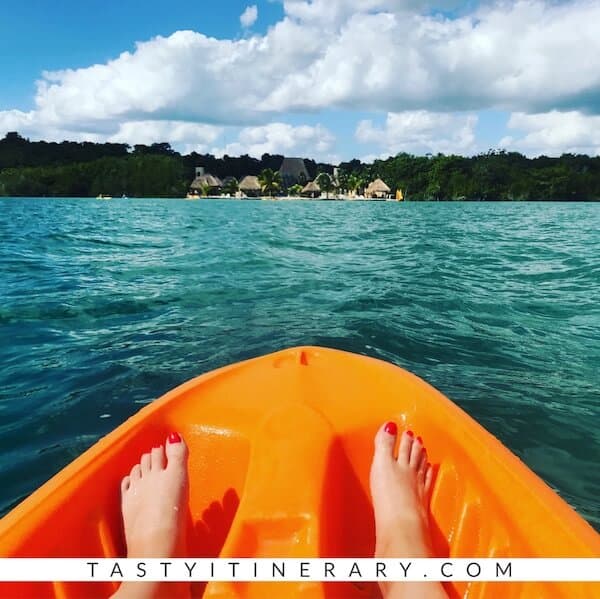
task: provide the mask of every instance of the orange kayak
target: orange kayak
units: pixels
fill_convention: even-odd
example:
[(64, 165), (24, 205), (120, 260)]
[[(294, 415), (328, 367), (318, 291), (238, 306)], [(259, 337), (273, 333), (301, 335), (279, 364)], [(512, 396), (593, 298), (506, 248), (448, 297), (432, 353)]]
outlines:
[[(436, 553), (441, 557), (600, 557), (600, 536), (511, 452), (447, 398), (416, 376), (383, 361), (328, 349), (306, 347), (287, 350), (216, 370), (186, 383), (145, 408), (79, 457), (0, 521), (0, 557), (125, 557), (119, 503), (119, 481), (149, 448), (163, 442), (169, 431), (181, 431), (190, 447), (189, 463), (191, 528), (187, 555), (197, 557), (371, 557), (374, 549), (374, 526), (368, 482), (374, 434), (382, 422), (392, 419), (422, 434), (437, 473), (431, 505)], [(345, 583), (212, 583), (192, 589), (196, 597), (378, 597), (376, 586)], [(491, 583), (471, 581), (447, 584), (449, 597), (490, 598), (599, 597), (600, 587), (594, 583)], [(54, 583), (0, 584), (0, 597), (41, 598), (108, 597), (117, 588), (115, 583)]]

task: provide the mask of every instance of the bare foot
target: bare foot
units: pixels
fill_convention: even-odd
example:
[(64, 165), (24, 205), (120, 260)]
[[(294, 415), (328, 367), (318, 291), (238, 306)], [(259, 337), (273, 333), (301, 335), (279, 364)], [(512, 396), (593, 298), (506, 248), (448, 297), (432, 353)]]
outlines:
[[(186, 445), (177, 433), (172, 433), (168, 438), (165, 446), (154, 447), (151, 452), (142, 455), (140, 462), (133, 467), (129, 475), (121, 481), (121, 501), (128, 558), (162, 558), (177, 557), (183, 544), (188, 486), (186, 462), (188, 453)], [(126, 598), (154, 598), (171, 594), (157, 583), (147, 582), (131, 582), (122, 584), (114, 597), (121, 599)]]
[[(415, 558), (424, 558), (433, 557), (429, 525), (429, 500), (433, 476), (431, 465), (428, 463), (426, 451), (420, 437), (415, 438), (411, 431), (404, 432), (400, 438), (397, 459), (394, 455), (397, 433), (397, 426), (393, 421), (380, 428), (375, 438), (375, 449), (370, 478), (370, 483), (375, 515), (376, 535), (375, 556), (386, 559), (406, 557)], [(382, 595), (387, 599), (407, 598), (432, 599), (445, 599), (447, 596), (440, 583), (431, 582), (423, 583), (412, 582), (408, 583), (397, 582), (381, 584)]]

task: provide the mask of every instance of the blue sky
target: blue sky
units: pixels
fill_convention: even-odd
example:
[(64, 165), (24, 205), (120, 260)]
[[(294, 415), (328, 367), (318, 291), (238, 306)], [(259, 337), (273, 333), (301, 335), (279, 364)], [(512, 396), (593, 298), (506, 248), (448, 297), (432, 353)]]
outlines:
[[(11, 5), (10, 13), (5, 13), (0, 21), (0, 67), (5, 75), (0, 93), (0, 109), (20, 108), (32, 108), (35, 90), (34, 82), (40, 77), (42, 71), (84, 67), (109, 60), (124, 51), (133, 49), (135, 42), (159, 35), (167, 36), (178, 30), (191, 29), (222, 39), (240, 37), (245, 34), (238, 18), (249, 3), (235, 0), (221, 0), (214, 2), (199, 0), (145, 0), (143, 4), (135, 0), (56, 0), (50, 4), (47, 0), (26, 0)], [(266, 2), (261, 5), (260, 20), (254, 29), (262, 31), (283, 16), (282, 4), (274, 2)]]
[(168, 141), (182, 151), (196, 150), (224, 154), (275, 152), (335, 161), (356, 157), (368, 160), (401, 152), (473, 154), (497, 147), (533, 155), (559, 155), (565, 151), (600, 154), (600, 43), (596, 24), (600, 21), (600, 5), (596, 0), (492, 2), (389, 0), (221, 0), (121, 1), (27, 0), (13, 5), (0, 22), (0, 66), (4, 77), (0, 92), (0, 135), (15, 129), (33, 139), (82, 139), (136, 142)]

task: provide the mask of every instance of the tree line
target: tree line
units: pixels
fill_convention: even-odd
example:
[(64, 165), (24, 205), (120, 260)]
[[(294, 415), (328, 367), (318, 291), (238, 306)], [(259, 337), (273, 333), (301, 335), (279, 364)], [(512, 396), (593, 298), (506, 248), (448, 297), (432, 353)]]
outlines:
[[(93, 197), (100, 194), (136, 197), (184, 197), (194, 177), (196, 167), (203, 166), (206, 171), (222, 179), (233, 178), (238, 182), (246, 175), (264, 176), (265, 171), (276, 172), (282, 163), (283, 155), (264, 154), (260, 159), (248, 156), (217, 158), (213, 155), (193, 153), (183, 156), (166, 143), (129, 145), (125, 144), (81, 142), (32, 142), (15, 133), (9, 133), (0, 142), (0, 196), (56, 196)], [(491, 151), (472, 157), (438, 155), (416, 156), (404, 153), (368, 165), (357, 159), (340, 164), (336, 190), (360, 192), (375, 178), (381, 178), (394, 192), (400, 188), (407, 200), (481, 200), (485, 201), (518, 200), (600, 200), (600, 158), (585, 155), (565, 154), (557, 158), (547, 157), (528, 158), (516, 152)], [(336, 191), (324, 174), (333, 175), (334, 166), (306, 158), (305, 162), (310, 178), (317, 179), (326, 195)], [(269, 188), (270, 194), (289, 192), (278, 184)]]

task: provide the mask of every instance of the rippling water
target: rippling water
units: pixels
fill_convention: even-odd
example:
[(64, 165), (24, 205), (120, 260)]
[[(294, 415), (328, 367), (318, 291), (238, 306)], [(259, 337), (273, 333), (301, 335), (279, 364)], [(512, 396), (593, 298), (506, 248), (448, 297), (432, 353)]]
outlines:
[(231, 362), (298, 344), (318, 344), (380, 357), (406, 367), (434, 384), (495, 434), (600, 530), (600, 204), (501, 203), (495, 204), (186, 201), (156, 200), (6, 200), (0, 202), (0, 515), (119, 423), (172, 387), (200, 373)]

